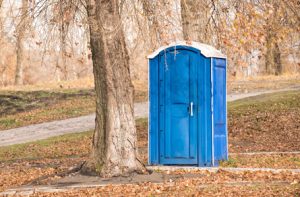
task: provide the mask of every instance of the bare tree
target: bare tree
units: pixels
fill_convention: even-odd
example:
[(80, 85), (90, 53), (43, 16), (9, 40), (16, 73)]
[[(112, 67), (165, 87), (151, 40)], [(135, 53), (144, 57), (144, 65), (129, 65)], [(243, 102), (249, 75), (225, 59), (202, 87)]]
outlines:
[(294, 31), (299, 32), (299, 27), (300, 21), (299, 12), (294, 11), (300, 8), (299, 2), (291, 0), (292, 1), (283, 1), (269, 0), (264, 3), (266, 15), (266, 45), (265, 66), (265, 70), (267, 74), (272, 74), (279, 75), (283, 73), (283, 68), (282, 57), (286, 51), (290, 51), (289, 54), (293, 53), (288, 49), (293, 48), (291, 45), (287, 46), (284, 46), (284, 40), (286, 40), (287, 35), (291, 34)]
[(209, 31), (210, 18), (211, 16), (210, 0), (181, 0), (181, 15), (182, 19), (183, 35), (185, 40), (202, 42), (203, 43), (207, 43), (207, 44), (211, 43), (211, 35)]
[[(67, 38), (69, 31), (70, 27), (70, 23), (73, 21), (75, 14), (76, 7), (75, 2), (71, 1), (66, 3), (65, 1), (61, 0), (57, 3), (57, 9), (59, 13), (56, 17), (56, 22), (58, 23), (59, 29), (60, 45), (59, 43), (60, 49), (58, 59), (56, 67), (59, 70), (58, 75), (58, 80), (68, 80), (67, 56)], [(62, 74), (62, 77), (59, 75)]]
[(269, 74), (273, 74), (277, 75), (282, 74), (282, 70), (281, 54), (278, 41), (278, 28), (281, 24), (280, 25), (280, 21), (283, 16), (282, 17), (280, 13), (275, 13), (280, 9), (279, 5), (280, 6), (278, 1), (269, 0), (267, 3), (271, 6), (272, 6), (271, 13), (267, 18), (266, 21), (266, 46), (265, 65), (266, 73)]
[(158, 7), (157, 1), (155, 1), (141, 0), (143, 8), (143, 10), (146, 16), (148, 22), (148, 26), (150, 38), (150, 45), (152, 45), (148, 48), (152, 51), (159, 47), (158, 46), (160, 42), (159, 39), (160, 41), (161, 30), (157, 16), (157, 11), (158, 11), (157, 7)]
[(119, 0), (87, 0), (87, 7), (90, 30), (90, 40), (92, 51), (96, 96), (96, 125), (93, 140), (93, 146), (90, 160), (86, 164), (82, 169), (83, 173), (96, 172), (101, 175), (109, 177), (122, 175), (134, 172), (140, 172), (144, 171), (143, 165), (137, 158), (137, 148), (136, 144), (137, 138), (136, 134), (135, 121), (133, 111), (133, 99), (134, 91), (130, 76), (129, 65), (129, 58), (125, 42), (119, 10)]
[[(65, 9), (64, 8), (64, 4), (62, 0), (60, 0), (58, 4), (59, 4), (59, 16), (60, 16), (58, 20), (59, 20), (60, 44), (60, 48), (58, 60), (60, 60), (61, 61), (57, 61), (57, 68), (61, 71), (58, 74), (58, 80), (64, 79), (62, 80), (67, 80), (68, 76), (67, 74), (66, 55), (66, 41), (69, 25), (69, 23), (64, 21), (65, 12), (64, 14)], [(61, 72), (62, 74), (62, 78), (60, 75)]]
[[(1, 34), (3, 33), (1, 32), (2, 30), (2, 21), (0, 18), (0, 34)], [(0, 14), (1, 12), (1, 11), (3, 0), (0, 0)], [(2, 36), (2, 35), (1, 35), (0, 40), (1, 42)]]
[(21, 16), (21, 20), (17, 27), (16, 31), (17, 37), (16, 47), (17, 51), (16, 50), (17, 56), (17, 60), (15, 78), (15, 85), (22, 85), (23, 83), (23, 79), (24, 59), (24, 54), (25, 48), (24, 50), (25, 40), (25, 35), (26, 25), (28, 25), (28, 12), (29, 8), (28, 4), (28, 0), (22, 0)]

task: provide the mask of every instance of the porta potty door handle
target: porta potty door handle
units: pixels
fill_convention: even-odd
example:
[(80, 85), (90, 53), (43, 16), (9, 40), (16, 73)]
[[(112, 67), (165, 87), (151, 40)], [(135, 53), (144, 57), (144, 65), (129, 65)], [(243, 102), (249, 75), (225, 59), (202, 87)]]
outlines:
[(190, 116), (193, 116), (193, 102), (191, 102), (190, 105)]

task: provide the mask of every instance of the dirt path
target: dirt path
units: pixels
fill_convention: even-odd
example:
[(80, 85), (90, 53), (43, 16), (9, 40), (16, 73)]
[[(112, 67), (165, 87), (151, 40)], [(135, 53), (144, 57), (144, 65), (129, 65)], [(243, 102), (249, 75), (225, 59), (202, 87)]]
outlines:
[[(0, 146), (5, 146), (29, 142), (44, 139), (55, 136), (71, 133), (76, 133), (91, 130), (94, 128), (95, 114), (84, 116), (62, 120), (32, 125), (8, 130), (0, 131)], [(300, 87), (293, 88), (277, 90), (264, 91), (249, 93), (234, 94), (228, 95), (228, 101), (232, 101), (248, 97), (255, 96), (267, 93), (273, 93), (282, 91), (293, 90), (299, 90)], [(136, 118), (146, 118), (148, 115), (148, 102), (141, 103), (135, 103), (135, 114)]]
[(264, 90), (255, 92), (243, 93), (234, 93), (227, 95), (227, 101), (233, 101), (249, 97), (256, 96), (263, 94), (274, 93), (278, 92), (285, 91), (300, 90), (300, 85), (298, 86), (293, 86), (292, 88), (288, 88), (275, 90)]

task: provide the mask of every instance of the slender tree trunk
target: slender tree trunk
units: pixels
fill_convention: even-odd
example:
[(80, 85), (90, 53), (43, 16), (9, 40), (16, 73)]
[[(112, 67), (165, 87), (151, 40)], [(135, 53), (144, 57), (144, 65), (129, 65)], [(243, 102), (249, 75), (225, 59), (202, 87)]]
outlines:
[(27, 24), (28, 14), (28, 0), (22, 0), (22, 4), (21, 15), (22, 17), (20, 22), (17, 28), (17, 41), (16, 45), (17, 51), (16, 50), (17, 56), (16, 70), (15, 77), (15, 85), (22, 85), (23, 83), (23, 78), (24, 60), (24, 49), (25, 35), (26, 25), (29, 25)]
[(212, 40), (211, 36), (211, 32), (209, 32), (209, 19), (211, 16), (209, 4), (209, 0), (182, 0), (180, 1), (181, 5), (181, 15), (182, 21), (183, 35), (185, 40), (192, 41), (196, 41), (208, 44), (210, 44)]
[(267, 30), (266, 41), (266, 46), (265, 63), (265, 70), (266, 74), (274, 74), (273, 70), (274, 66), (272, 45), (273, 45), (273, 41), (272, 40), (274, 39), (272, 35), (272, 32), (269, 26)]
[[(1, 58), (0, 61), (0, 66), (2, 67), (0, 73), (2, 73), (1, 76), (1, 85), (3, 86), (5, 82), (5, 75), (6, 65), (3, 64), (5, 64), (3, 58), (4, 57), (0, 57)], [(1, 45), (2, 37), (2, 22), (0, 18), (0, 43)], [(0, 0), (0, 15), (2, 10), (1, 9), (3, 1), (4, 0)], [(0, 49), (0, 53), (2, 53), (1, 47)]]
[(281, 75), (283, 71), (283, 68), (281, 58), (281, 54), (278, 42), (275, 42), (274, 44), (273, 53), (274, 57), (275, 71), (275, 75)]
[(60, 69), (60, 73), (58, 74), (62, 74), (62, 77), (59, 77), (59, 80), (68, 80), (68, 71), (67, 67), (66, 48), (66, 40), (68, 32), (69, 26), (69, 24), (65, 21), (64, 14), (64, 1), (62, 0), (60, 0), (59, 4), (60, 6), (60, 43), (59, 60), (59, 65), (56, 66)]
[[(56, 74), (60, 75), (56, 78), (58, 78), (60, 82), (60, 80), (68, 80), (68, 71), (67, 66), (66, 49), (66, 43), (65, 41), (66, 37), (64, 32), (61, 32), (60, 42), (60, 46), (59, 57), (57, 63), (57, 68), (59, 69), (59, 73)], [(63, 29), (62, 27), (61, 31), (65, 31), (64, 25), (62, 25)]]
[[(2, 27), (3, 29), (2, 25), (2, 21), (0, 18), (0, 43), (1, 41), (3, 36), (2, 35), (3, 31), (2, 33)], [(2, 9), (1, 11), (3, 0), (0, 0), (0, 15), (1, 13)]]
[(92, 51), (93, 65), (95, 82), (96, 98), (96, 125), (93, 140), (93, 146), (90, 160), (85, 165), (82, 170), (83, 173), (90, 173), (95, 172), (103, 176), (110, 177), (128, 174), (134, 172), (140, 172), (144, 171), (144, 167), (137, 158), (137, 149), (136, 142), (137, 140), (133, 110), (133, 97), (134, 91), (130, 76), (129, 65), (129, 59), (127, 50), (125, 44), (125, 40), (119, 13), (118, 0), (87, 0), (87, 5), (90, 30), (90, 39)]
[[(273, 57), (274, 65), (275, 75), (281, 75), (283, 70), (283, 67), (281, 59), (281, 54), (279, 46), (279, 43), (277, 37), (277, 31), (275, 27), (273, 30), (274, 32), (275, 30), (275, 37), (273, 45)], [(276, 27), (281, 25), (280, 22), (281, 18), (275, 13), (274, 12), (274, 16), (272, 20), (274, 25), (272, 26), (276, 26)], [(279, 1), (274, 1), (273, 6), (275, 11), (279, 9)]]
[[(276, 13), (275, 13), (267, 19), (266, 23), (267, 27), (266, 32), (266, 45), (265, 64), (265, 68), (266, 74), (275, 75), (273, 74), (278, 75), (282, 74), (283, 70), (283, 67), (281, 59), (281, 54), (279, 45), (277, 37), (277, 28), (280, 24), (279, 23), (279, 19)], [(280, 9), (279, 8), (278, 2), (276, 1), (268, 1), (268, 3), (270, 3), (274, 6), (274, 10)]]
[(271, 37), (269, 34), (266, 39), (266, 51), (267, 49), (265, 56), (265, 66), (266, 74), (275, 75), (273, 74), (278, 75), (282, 74), (283, 70), (283, 68), (281, 58), (281, 54), (278, 42), (277, 42), (275, 37)]

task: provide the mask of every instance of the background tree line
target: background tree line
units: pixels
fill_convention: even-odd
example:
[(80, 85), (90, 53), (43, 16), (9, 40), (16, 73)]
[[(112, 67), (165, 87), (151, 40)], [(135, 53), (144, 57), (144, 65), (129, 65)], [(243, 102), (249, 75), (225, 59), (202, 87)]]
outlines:
[[(275, 0), (246, 0), (242, 1), (232, 0), (219, 1), (215, 0), (163, 0), (151, 1), (141, 0), (137, 1), (129, 0), (121, 0), (120, 5), (120, 14), (125, 36), (126, 47), (128, 51), (131, 70), (131, 77), (136, 80), (147, 81), (147, 64), (146, 55), (160, 46), (178, 40), (198, 41), (212, 45), (221, 50), (228, 56), (229, 67), (228, 72), (231, 76), (254, 76), (263, 74), (278, 75), (285, 73), (299, 73), (300, 33), (299, 17), (300, 4), (298, 0), (283, 1)], [(0, 0), (0, 86), (30, 84), (47, 80), (53, 81), (70, 80), (92, 76), (92, 70), (91, 51), (88, 30), (88, 19), (86, 2), (75, 0), (64, 1), (60, 0), (49, 1), (43, 0)]]

